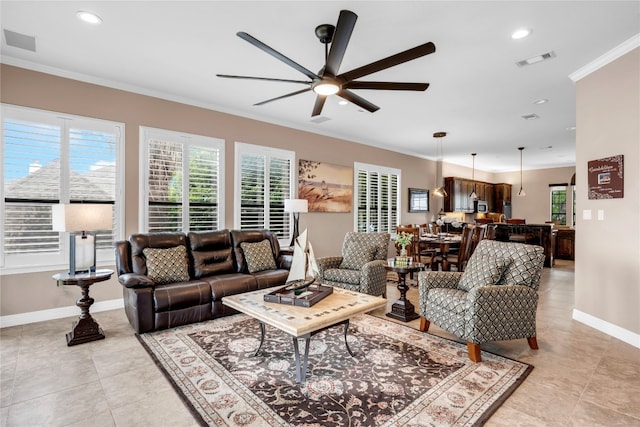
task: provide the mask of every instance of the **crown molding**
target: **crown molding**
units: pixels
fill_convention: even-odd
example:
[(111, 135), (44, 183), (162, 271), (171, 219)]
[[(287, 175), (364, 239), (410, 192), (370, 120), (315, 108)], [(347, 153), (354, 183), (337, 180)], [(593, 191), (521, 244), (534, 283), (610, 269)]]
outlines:
[(603, 67), (636, 48), (640, 47), (640, 33), (633, 36), (613, 49), (599, 57), (593, 61), (574, 72), (569, 75), (569, 77), (574, 83), (581, 79)]

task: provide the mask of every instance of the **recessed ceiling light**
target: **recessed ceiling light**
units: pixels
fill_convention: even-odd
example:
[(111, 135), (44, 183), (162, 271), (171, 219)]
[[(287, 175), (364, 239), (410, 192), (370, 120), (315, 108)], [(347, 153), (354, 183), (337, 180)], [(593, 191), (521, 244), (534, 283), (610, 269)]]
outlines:
[(569, 131), (575, 131), (576, 129), (576, 127), (574, 126), (569, 126), (571, 127), (567, 127), (566, 130)]
[(343, 106), (348, 104), (348, 101), (347, 101), (343, 99), (339, 101), (338, 102), (339, 105), (343, 105)]
[(512, 39), (521, 39), (526, 37), (530, 35), (532, 31), (533, 30), (527, 29), (519, 29), (514, 32), (511, 34)]
[(539, 99), (535, 101), (532, 103), (538, 105), (543, 104), (548, 102), (548, 99)]
[(102, 19), (99, 16), (92, 12), (84, 11), (78, 11), (77, 13), (76, 11), (76, 16), (81, 20), (88, 23), (96, 25), (102, 23)]

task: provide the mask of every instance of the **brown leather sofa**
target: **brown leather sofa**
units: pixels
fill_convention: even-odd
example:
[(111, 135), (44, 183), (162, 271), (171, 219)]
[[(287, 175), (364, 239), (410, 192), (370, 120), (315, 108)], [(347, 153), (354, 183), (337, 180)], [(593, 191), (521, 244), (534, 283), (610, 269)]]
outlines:
[[(276, 235), (267, 230), (220, 230), (204, 232), (132, 234), (128, 240), (116, 242), (115, 249), (118, 278), (123, 287), (125, 313), (137, 333), (169, 328), (210, 319), (236, 313), (236, 311), (223, 305), (221, 299), (226, 296), (285, 284), (291, 263), (291, 256), (280, 254), (279, 244)], [(147, 258), (144, 253), (145, 248), (163, 249), (174, 248), (182, 245), (186, 247), (188, 262), (188, 280), (175, 283), (158, 284), (148, 277)], [(240, 243), (261, 243), (265, 238), (269, 241), (277, 269), (249, 273), (248, 266)]]

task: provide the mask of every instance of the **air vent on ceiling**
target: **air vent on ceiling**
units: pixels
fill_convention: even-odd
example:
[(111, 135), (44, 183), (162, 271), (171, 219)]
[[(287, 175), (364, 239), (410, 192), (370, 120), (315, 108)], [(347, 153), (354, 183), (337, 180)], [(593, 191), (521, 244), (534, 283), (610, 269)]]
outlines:
[(35, 37), (19, 33), (4, 29), (5, 42), (9, 46), (31, 51), (34, 52), (36, 51), (36, 42)]
[(528, 58), (517, 62), (516, 63), (517, 66), (522, 67), (538, 63), (556, 57), (556, 56), (555, 52), (551, 51), (546, 53), (545, 53)]
[(317, 117), (310, 120), (311, 122), (319, 124), (328, 121), (332, 119), (326, 117), (320, 116)]
[(534, 113), (530, 114), (522, 115), (521, 117), (526, 120), (534, 120), (539, 118), (541, 117)]

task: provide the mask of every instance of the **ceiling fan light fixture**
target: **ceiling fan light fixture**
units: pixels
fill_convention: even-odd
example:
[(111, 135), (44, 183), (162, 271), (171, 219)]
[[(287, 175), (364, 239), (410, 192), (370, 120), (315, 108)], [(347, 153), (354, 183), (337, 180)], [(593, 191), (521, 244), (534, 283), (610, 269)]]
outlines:
[(323, 80), (314, 84), (312, 88), (316, 94), (324, 96), (333, 95), (339, 92), (340, 86), (335, 82)]

